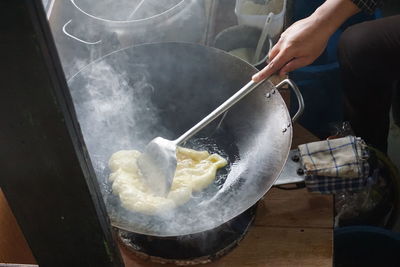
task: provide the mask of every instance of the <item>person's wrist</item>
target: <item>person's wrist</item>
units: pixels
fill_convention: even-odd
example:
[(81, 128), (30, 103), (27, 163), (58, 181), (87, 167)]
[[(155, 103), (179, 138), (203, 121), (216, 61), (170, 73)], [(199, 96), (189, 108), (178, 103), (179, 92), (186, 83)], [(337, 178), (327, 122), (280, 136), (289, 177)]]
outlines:
[(330, 34), (332, 34), (350, 17), (355, 14), (359, 12), (359, 8), (350, 0), (327, 0), (311, 15), (315, 21), (315, 22), (321, 29)]
[(319, 34), (322, 35), (331, 36), (337, 29), (340, 25), (337, 24), (339, 23), (336, 23), (329, 19), (329, 16), (326, 15), (325, 11), (321, 10), (317, 10), (311, 15), (310, 16), (311, 22), (314, 26), (314, 27), (318, 29)]

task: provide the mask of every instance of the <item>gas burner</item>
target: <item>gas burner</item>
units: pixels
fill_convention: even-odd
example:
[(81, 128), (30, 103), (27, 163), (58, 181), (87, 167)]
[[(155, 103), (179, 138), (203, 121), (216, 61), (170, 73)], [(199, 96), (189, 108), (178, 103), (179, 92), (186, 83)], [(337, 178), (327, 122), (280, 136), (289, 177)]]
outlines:
[(142, 259), (148, 260), (159, 263), (172, 263), (178, 265), (186, 265), (205, 264), (220, 258), (230, 252), (244, 237), (248, 231), (250, 226), (254, 220), (257, 207), (257, 203), (250, 208), (238, 216), (214, 229), (194, 234), (181, 236), (169, 237), (161, 237), (151, 236), (129, 232), (120, 229), (116, 229), (119, 240), (122, 244), (132, 255)]

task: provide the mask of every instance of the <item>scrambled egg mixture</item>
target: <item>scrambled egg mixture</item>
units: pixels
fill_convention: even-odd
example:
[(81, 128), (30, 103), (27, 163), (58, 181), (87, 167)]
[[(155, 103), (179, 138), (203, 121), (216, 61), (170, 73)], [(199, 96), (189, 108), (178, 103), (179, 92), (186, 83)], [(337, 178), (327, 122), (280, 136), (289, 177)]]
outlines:
[(135, 150), (122, 150), (117, 152), (112, 155), (109, 161), (109, 166), (112, 172), (108, 178), (112, 183), (113, 193), (119, 196), (121, 202), (123, 207), (129, 210), (146, 214), (153, 215), (166, 210), (174, 208), (187, 202), (191, 197), (193, 191), (198, 192), (202, 190), (212, 183), (215, 179), (217, 170), (227, 165), (227, 161), (217, 154), (210, 154), (206, 151), (197, 151), (190, 149), (178, 147), (177, 152), (177, 167), (172, 185), (171, 190), (166, 197), (162, 197), (155, 195), (145, 182), (141, 174), (137, 165), (137, 160), (141, 153)]

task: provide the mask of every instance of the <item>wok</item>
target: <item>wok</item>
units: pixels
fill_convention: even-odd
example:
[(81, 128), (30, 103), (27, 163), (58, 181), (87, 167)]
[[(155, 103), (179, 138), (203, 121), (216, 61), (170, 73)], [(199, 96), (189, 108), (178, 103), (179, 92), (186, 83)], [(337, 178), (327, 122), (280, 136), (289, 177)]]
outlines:
[(156, 43), (129, 47), (116, 51), (88, 65), (69, 80), (69, 85), (84, 138), (101, 188), (112, 225), (121, 229), (136, 233), (162, 237), (187, 235), (213, 229), (239, 215), (257, 202), (270, 188), (278, 177), (287, 159), (291, 144), (292, 136), (291, 119), (285, 104), (275, 86), (269, 80), (255, 90), (230, 109), (226, 114), (209, 125), (187, 142), (186, 147), (217, 152), (229, 161), (228, 166), (218, 172), (216, 181), (202, 192), (194, 194), (192, 199), (184, 205), (174, 210), (158, 216), (151, 216), (128, 211), (121, 207), (118, 198), (112, 194), (111, 185), (108, 180), (109, 171), (107, 162), (112, 153), (122, 149), (133, 149), (142, 150), (149, 141), (158, 136), (173, 140), (201, 119), (244, 85), (257, 70), (249, 64), (220, 50), (195, 44), (181, 43)]

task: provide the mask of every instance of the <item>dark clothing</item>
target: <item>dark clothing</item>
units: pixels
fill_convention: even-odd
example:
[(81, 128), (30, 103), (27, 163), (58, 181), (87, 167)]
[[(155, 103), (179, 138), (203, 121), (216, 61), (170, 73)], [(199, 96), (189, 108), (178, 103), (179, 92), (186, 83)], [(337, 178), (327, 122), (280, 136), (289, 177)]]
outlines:
[(374, 12), (376, 8), (380, 7), (383, 3), (383, 0), (352, 0), (353, 3), (357, 5), (360, 9), (368, 13), (372, 13)]
[(387, 152), (387, 138), (389, 127), (389, 113), (393, 88), (400, 79), (400, 15), (354, 25), (346, 30), (341, 37), (339, 45), (338, 55), (342, 78), (344, 91), (344, 111), (345, 119), (349, 121), (356, 135), (362, 137), (368, 143), (384, 152)]

